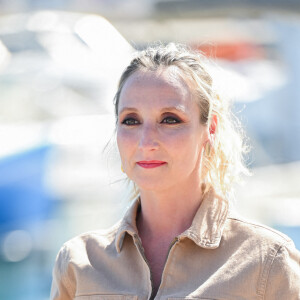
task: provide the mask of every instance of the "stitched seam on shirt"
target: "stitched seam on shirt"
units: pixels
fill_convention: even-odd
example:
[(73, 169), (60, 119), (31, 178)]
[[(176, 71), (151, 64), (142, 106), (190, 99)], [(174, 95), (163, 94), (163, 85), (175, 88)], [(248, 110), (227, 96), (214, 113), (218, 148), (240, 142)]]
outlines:
[(70, 292), (72, 288), (71, 285), (70, 281), (69, 281), (68, 277), (63, 277), (62, 279), (66, 287), (67, 291), (70, 296), (73, 294)]
[(137, 296), (138, 295), (124, 294), (111, 294), (101, 293), (103, 294), (99, 293), (88, 293), (86, 294), (78, 294), (74, 297), (86, 297), (88, 298), (92, 296), (101, 296), (110, 297), (114, 297), (118, 296), (123, 299), (138, 299)]
[(284, 245), (280, 245), (279, 244), (278, 249), (272, 249), (272, 250), (268, 257), (263, 270), (261, 277), (261, 282), (258, 287), (257, 294), (263, 299), (265, 298), (266, 288), (269, 277), (270, 271), (273, 263), (278, 252), (282, 247)]
[[(66, 287), (67, 291), (70, 296), (72, 296), (71, 289), (72, 291), (72, 286), (70, 281), (68, 277), (69, 276), (64, 276), (63, 275), (62, 280)], [(70, 261), (69, 256), (65, 255), (67, 254), (67, 245), (64, 245), (63, 253), (65, 257), (64, 262), (64, 267), (63, 265), (64, 271), (65, 274), (67, 271), (67, 262), (69, 262)]]
[(196, 244), (197, 244), (203, 247), (214, 247), (218, 246), (220, 240), (220, 236), (215, 236), (214, 238), (202, 237), (199, 238), (197, 234), (195, 234), (191, 231), (189, 231), (187, 236), (186, 237), (190, 238), (196, 242)]

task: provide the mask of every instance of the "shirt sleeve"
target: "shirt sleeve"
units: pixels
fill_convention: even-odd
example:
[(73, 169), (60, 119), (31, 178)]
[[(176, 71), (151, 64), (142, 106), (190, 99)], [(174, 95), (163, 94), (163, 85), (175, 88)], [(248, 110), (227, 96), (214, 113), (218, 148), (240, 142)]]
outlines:
[(68, 258), (66, 246), (63, 246), (59, 252), (56, 258), (56, 261), (53, 269), (52, 278), (52, 283), (50, 295), (50, 300), (66, 300), (73, 299), (71, 291), (72, 290), (70, 282), (69, 282), (67, 266), (68, 264)]
[(295, 248), (294, 243), (291, 241), (286, 244), (280, 247), (275, 256), (271, 265), (265, 291), (265, 297), (262, 299), (269, 300), (280, 300), (284, 299), (295, 300), (300, 300), (300, 252)]

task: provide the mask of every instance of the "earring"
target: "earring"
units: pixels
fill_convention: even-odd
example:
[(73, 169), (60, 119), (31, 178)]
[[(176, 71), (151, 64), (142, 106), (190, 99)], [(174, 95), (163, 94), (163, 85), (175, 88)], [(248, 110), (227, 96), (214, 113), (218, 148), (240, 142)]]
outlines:
[(121, 165), (121, 170), (124, 174), (124, 170), (122, 164)]
[(205, 153), (207, 157), (209, 157), (211, 153), (211, 146), (210, 142), (206, 142), (205, 149)]

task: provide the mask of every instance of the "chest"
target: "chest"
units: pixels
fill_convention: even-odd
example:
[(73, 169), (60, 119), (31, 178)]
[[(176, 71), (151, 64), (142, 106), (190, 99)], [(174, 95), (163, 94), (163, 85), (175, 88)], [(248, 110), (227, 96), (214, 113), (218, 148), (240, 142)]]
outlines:
[(134, 243), (127, 237), (124, 241), (122, 251), (118, 254), (106, 256), (96, 255), (90, 256), (90, 265), (86, 266), (81, 265), (74, 276), (77, 280), (76, 293), (78, 300), (87, 299), (85, 295), (96, 295), (89, 299), (107, 299), (111, 300), (124, 299), (145, 300), (154, 299), (167, 300), (180, 299), (251, 300), (261, 299), (257, 293), (259, 282), (264, 282), (260, 274), (264, 273), (259, 262), (248, 261), (245, 256), (245, 252), (241, 253), (234, 251), (230, 253), (221, 249), (204, 249), (195, 245), (193, 241), (187, 240), (175, 242), (162, 250), (160, 259), (154, 258), (148, 260), (140, 244)]
[(170, 243), (150, 243), (146, 246), (144, 245), (143, 249), (140, 250), (144, 251), (144, 254), (150, 269), (153, 288), (153, 294), (156, 294), (160, 284), (165, 265), (168, 258), (169, 251), (170, 251), (172, 247)]

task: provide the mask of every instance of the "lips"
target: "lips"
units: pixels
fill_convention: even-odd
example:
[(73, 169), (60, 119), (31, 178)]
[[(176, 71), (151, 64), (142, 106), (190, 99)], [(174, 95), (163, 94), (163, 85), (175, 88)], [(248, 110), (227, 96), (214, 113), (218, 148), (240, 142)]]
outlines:
[(163, 165), (167, 163), (166, 162), (154, 160), (150, 160), (152, 161), (141, 161), (137, 162), (138, 165), (144, 168), (155, 168)]

